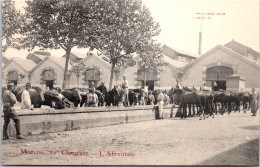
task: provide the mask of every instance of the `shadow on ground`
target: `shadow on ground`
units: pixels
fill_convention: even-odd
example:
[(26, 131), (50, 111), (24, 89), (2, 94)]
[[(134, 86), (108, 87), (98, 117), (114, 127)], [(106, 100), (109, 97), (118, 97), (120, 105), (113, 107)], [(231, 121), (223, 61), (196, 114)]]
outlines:
[(242, 166), (240, 165), (253, 166), (259, 166), (259, 138), (258, 138), (245, 143), (240, 145), (234, 148), (215, 156), (207, 160), (201, 162), (196, 165), (237, 165)]
[(255, 125), (256, 126), (249, 126), (241, 127), (239, 128), (250, 130), (259, 130), (259, 126)]

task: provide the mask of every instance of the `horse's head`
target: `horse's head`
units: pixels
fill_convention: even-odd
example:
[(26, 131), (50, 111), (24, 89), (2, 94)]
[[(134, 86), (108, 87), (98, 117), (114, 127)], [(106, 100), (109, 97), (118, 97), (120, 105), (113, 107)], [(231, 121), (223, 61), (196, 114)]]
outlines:
[(192, 90), (187, 87), (183, 87), (183, 90), (187, 92), (192, 92)]

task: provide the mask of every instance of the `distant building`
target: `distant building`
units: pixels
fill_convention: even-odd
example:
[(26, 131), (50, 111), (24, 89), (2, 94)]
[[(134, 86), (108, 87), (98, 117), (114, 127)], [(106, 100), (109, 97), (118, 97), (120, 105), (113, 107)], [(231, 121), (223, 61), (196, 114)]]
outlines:
[(163, 54), (169, 57), (174, 60), (182, 62), (184, 62), (188, 63), (198, 58), (199, 56), (199, 55), (191, 53), (190, 53), (186, 51), (180, 50), (182, 49), (171, 48), (168, 46), (164, 45), (163, 48)]
[(9, 62), (9, 58), (8, 60), (5, 56), (2, 56), (2, 68)]
[(246, 57), (250, 59), (251, 60), (258, 62), (260, 61), (260, 57), (259, 52), (256, 51), (251, 48), (240, 43), (233, 40), (224, 45), (226, 47), (240, 54), (241, 55)]
[[(88, 54), (76, 53), (74, 52), (70, 54), (70, 60), (75, 63), (76, 63), (84, 59), (87, 55)], [(66, 54), (61, 57), (66, 58)]]
[[(63, 83), (65, 60), (65, 54), (61, 57), (51, 56), (50, 54), (43, 52), (33, 52), (27, 56), (27, 59), (20, 59), (17, 63), (14, 59), (12, 64), (6, 65), (3, 71), (6, 75), (12, 68), (12, 71), (17, 71), (17, 73), (23, 73), (27, 76), (22, 81), (14, 77), (7, 77), (2, 81), (6, 83), (9, 80), (15, 80), (17, 85), (23, 85), (27, 82), (31, 82), (32, 86), (38, 86), (43, 89), (47, 87), (51, 88), (54, 87), (61, 87)], [(183, 66), (187, 65), (190, 61), (195, 60), (197, 55), (171, 48), (165, 45), (164, 44), (163, 51), (164, 56), (163, 59), (167, 64), (167, 66), (162, 67), (160, 72), (149, 68), (146, 74), (146, 84), (149, 90), (160, 89), (169, 89), (176, 86), (177, 81), (180, 77), (180, 71)], [(70, 62), (76, 63), (83, 61), (86, 67), (84, 72), (78, 79), (74, 73), (68, 73), (67, 89), (79, 86), (81, 88), (90, 88), (97, 87), (102, 81), (108, 88), (110, 81), (111, 65), (105, 56), (101, 56), (93, 53), (85, 54), (75, 53), (71, 53)], [(113, 85), (121, 85), (123, 78), (125, 74), (129, 83), (129, 88), (134, 89), (143, 87), (145, 79), (143, 69), (139, 69), (138, 65), (136, 64), (131, 67), (119, 70), (114, 73)], [(71, 63), (69, 63), (68, 71), (71, 69)], [(134, 59), (139, 60), (138, 55)]]
[(52, 55), (48, 52), (44, 51), (34, 51), (33, 53), (29, 53), (26, 58), (27, 59), (34, 61), (36, 64), (40, 63), (46, 56), (50, 56)]
[(228, 76), (234, 76), (245, 79), (245, 90), (250, 90), (253, 88), (257, 88), (259, 91), (260, 82), (260, 78), (259, 73), (260, 69), (259, 58), (259, 53), (244, 45), (243, 45), (233, 40), (225, 45), (218, 45), (201, 56), (197, 59), (190, 63), (186, 65), (182, 68), (183, 73), (182, 80), (183, 85), (190, 87), (196, 87), (198, 88), (204, 84), (213, 90), (217, 90), (221, 89), (226, 90), (227, 86), (226, 81)]
[(15, 57), (17, 58), (13, 58), (3, 67), (2, 72), (2, 84), (7, 84), (9, 80), (10, 81), (14, 83), (16, 85), (20, 84), (24, 85), (25, 83), (29, 82), (30, 78), (30, 71), (37, 65), (31, 60), (25, 59)]

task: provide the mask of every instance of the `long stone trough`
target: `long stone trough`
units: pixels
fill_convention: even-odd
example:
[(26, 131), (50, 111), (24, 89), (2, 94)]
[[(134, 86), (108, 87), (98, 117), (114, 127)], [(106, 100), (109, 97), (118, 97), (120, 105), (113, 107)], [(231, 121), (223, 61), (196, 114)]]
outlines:
[[(158, 106), (135, 106), (131, 107), (96, 107), (98, 108), (91, 107), (72, 109), (55, 110), (51, 108), (42, 109), (26, 110), (16, 109), (21, 121), (21, 130), (23, 135), (27, 135), (47, 133), (52, 132), (58, 132), (74, 130), (90, 128), (118, 124), (150, 120), (154, 120), (157, 118), (158, 114), (157, 110)], [(164, 117), (169, 118), (174, 117), (178, 107), (173, 107), (172, 105), (168, 105), (164, 107)], [(8, 132), (9, 136), (14, 137), (16, 136), (16, 133), (13, 121), (11, 120), (8, 128)], [(2, 115), (2, 126), (4, 122), (3, 115)]]

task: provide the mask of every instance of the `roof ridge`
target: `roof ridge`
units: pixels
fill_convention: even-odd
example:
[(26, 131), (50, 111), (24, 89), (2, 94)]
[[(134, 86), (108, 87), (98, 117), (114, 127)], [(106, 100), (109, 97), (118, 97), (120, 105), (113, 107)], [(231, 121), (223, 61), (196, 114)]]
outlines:
[(259, 55), (259, 52), (248, 46), (239, 42), (232, 39), (231, 41), (223, 45), (223, 46), (227, 47), (225, 46), (233, 42), (234, 42), (247, 48), (253, 51), (258, 53)]
[(259, 64), (257, 64), (251, 60), (250, 60), (244, 56), (240, 54), (225, 46), (221, 45), (218, 45), (216, 46), (205, 53), (198, 58), (184, 66), (183, 68), (182, 66), (182, 70), (184, 70), (191, 65), (195, 63), (206, 56), (211, 52), (217, 48), (219, 48), (217, 47), (223, 48), (237, 55), (247, 61), (255, 66), (257, 66), (258, 69), (259, 67), (260, 69)]
[(180, 54), (184, 54), (191, 57), (196, 58), (200, 57), (200, 55), (198, 55), (198, 54), (183, 50), (183, 49), (172, 47), (168, 46), (165, 44), (164, 43), (163, 48), (164, 46), (168, 48), (172, 51), (174, 52), (178, 52)]

